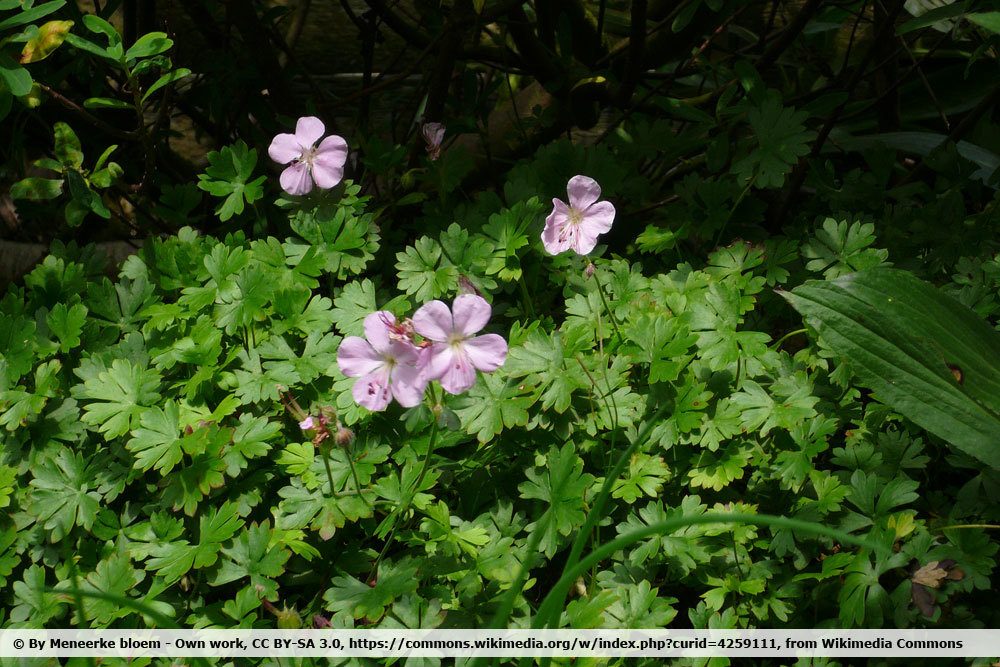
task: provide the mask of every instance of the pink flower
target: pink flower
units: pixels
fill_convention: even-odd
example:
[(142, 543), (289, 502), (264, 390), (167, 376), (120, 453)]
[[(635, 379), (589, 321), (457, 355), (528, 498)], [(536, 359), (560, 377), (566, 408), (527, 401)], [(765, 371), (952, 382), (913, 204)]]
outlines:
[(578, 175), (569, 180), (567, 187), (569, 205), (557, 198), (553, 199), (554, 209), (548, 217), (542, 234), (543, 245), (548, 253), (556, 255), (570, 248), (580, 255), (585, 255), (592, 251), (596, 245), (598, 235), (607, 232), (611, 229), (615, 216), (615, 207), (608, 201), (598, 201), (602, 190), (596, 181), (586, 176)]
[(446, 129), (443, 124), (435, 122), (425, 123), (422, 127), (422, 133), (426, 143), (426, 150), (431, 161), (437, 160), (440, 156), (441, 146)]
[(316, 423), (314, 417), (308, 415), (303, 421), (299, 422), (300, 429), (304, 431), (308, 430), (312, 430), (316, 428)]
[(328, 136), (316, 145), (325, 132), (325, 126), (318, 118), (310, 116), (297, 119), (295, 134), (282, 133), (276, 136), (269, 145), (268, 153), (273, 160), (281, 164), (290, 164), (282, 173), (279, 180), (282, 188), (290, 195), (305, 195), (311, 191), (314, 184), (322, 189), (332, 188), (342, 180), (349, 147), (344, 139), (336, 135)]
[(498, 334), (474, 335), (486, 325), (491, 315), (491, 306), (482, 298), (473, 294), (463, 294), (455, 298), (451, 311), (443, 302), (435, 300), (421, 306), (413, 316), (413, 325), (416, 332), (434, 343), (423, 353), (422, 366), (426, 380), (438, 379), (445, 390), (452, 394), (462, 393), (474, 384), (477, 370), (491, 373), (504, 363), (507, 352), (507, 342)]
[(397, 327), (394, 315), (387, 311), (377, 311), (365, 317), (364, 324), (365, 338), (351, 336), (344, 339), (338, 350), (337, 359), (340, 369), (346, 376), (359, 378), (354, 384), (352, 393), (357, 403), (373, 411), (383, 411), (394, 397), (403, 407), (413, 407), (421, 403), (426, 383), (417, 367), (419, 353), (413, 343), (393, 335)]

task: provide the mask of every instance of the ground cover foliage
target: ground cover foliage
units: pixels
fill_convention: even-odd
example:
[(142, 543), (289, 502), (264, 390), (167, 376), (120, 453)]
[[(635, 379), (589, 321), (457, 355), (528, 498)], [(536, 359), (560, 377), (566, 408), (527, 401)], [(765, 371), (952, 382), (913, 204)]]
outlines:
[[(628, 4), (468, 3), (427, 7), (420, 25), (376, 1), (355, 25), (398, 34), (422, 78), (408, 111), (388, 120), (372, 115), (370, 68), (346, 130), (334, 125), (335, 100), (296, 58), (280, 57), (287, 23), (309, 9), (180, 2), (200, 18), (199, 29), (234, 34), (224, 60), (177, 60), (180, 39), (104, 8), (0, 0), (0, 92), (12, 237), (52, 242), (44, 260), (8, 287), (0, 305), (0, 622), (3, 627), (390, 628), (538, 627), (596, 628), (705, 627), (986, 628), (1000, 626), (994, 591), (1000, 517), (1000, 342), (1000, 247), (997, 234), (996, 13), (977, 3), (683, 2), (672, 11), (640, 0)], [(346, 338), (369, 336), (373, 312), (397, 340), (432, 349), (418, 313), (437, 299), (459, 311), (457, 295), (479, 295), (491, 308), (479, 331), (506, 341), (502, 366), (476, 363), (471, 386), (431, 377), (417, 406), (361, 404), (341, 349)], [(591, 178), (616, 215), (595, 245), (553, 255), (545, 224), (576, 225), (573, 178)], [(170, 120), (187, 114), (217, 141), (203, 159), (175, 154)], [(236, 99), (217, 69), (238, 64), (272, 93)], [(114, 267), (92, 242), (118, 235), (144, 237), (136, 252)], [(336, 129), (350, 150), (325, 159), (312, 145)], [(322, 117), (327, 127), (298, 147), (300, 117)], [(618, 538), (621, 546), (570, 578), (578, 561)], [(255, 33), (265, 39), (255, 53), (239, 45)], [(279, 95), (305, 81), (309, 93)]]

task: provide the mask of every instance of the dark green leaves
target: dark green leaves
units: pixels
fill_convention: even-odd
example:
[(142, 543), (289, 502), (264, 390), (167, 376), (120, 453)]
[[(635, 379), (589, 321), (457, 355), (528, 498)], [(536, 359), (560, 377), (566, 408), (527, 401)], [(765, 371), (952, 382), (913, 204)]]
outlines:
[(537, 466), (526, 471), (527, 481), (518, 486), (522, 498), (542, 500), (548, 506), (539, 520), (528, 529), (544, 530), (540, 548), (550, 558), (559, 548), (566, 537), (583, 524), (585, 516), (584, 507), (588, 491), (594, 480), (593, 476), (583, 472), (583, 462), (569, 443), (560, 449), (552, 448), (546, 455), (538, 458)]
[(159, 397), (159, 376), (156, 372), (136, 365), (125, 359), (116, 359), (109, 369), (85, 381), (82, 393), (85, 398), (92, 400), (84, 406), (83, 422), (94, 426), (110, 439), (124, 434), (137, 425), (143, 406), (151, 406)]
[(252, 204), (263, 196), (263, 184), (266, 177), (262, 176), (252, 180), (252, 175), (257, 163), (257, 153), (255, 149), (250, 149), (245, 142), (239, 141), (231, 146), (224, 147), (219, 151), (213, 151), (208, 154), (209, 167), (199, 177), (198, 187), (216, 197), (225, 198), (215, 211), (221, 221), (227, 221), (235, 215), (243, 213), (246, 204)]
[(68, 534), (75, 524), (89, 530), (96, 518), (102, 496), (97, 492), (95, 481), (97, 460), (90, 463), (79, 453), (73, 453), (62, 447), (53, 457), (44, 461), (35, 469), (31, 485), (34, 489), (30, 511), (49, 533), (50, 541), (57, 542)]
[(820, 336), (840, 355), (846, 359), (863, 383), (875, 390), (877, 396), (910, 419), (988, 465), (1000, 466), (1000, 335), (973, 312), (907, 272), (893, 269), (874, 269), (827, 282), (810, 282), (784, 295), (799, 312), (818, 323)]
[(803, 123), (809, 114), (782, 105), (780, 96), (772, 92), (761, 105), (750, 110), (748, 120), (754, 132), (756, 144), (748, 155), (733, 165), (732, 171), (743, 184), (760, 188), (773, 188), (782, 186), (785, 176), (800, 158), (809, 152), (809, 143), (816, 134), (806, 129)]

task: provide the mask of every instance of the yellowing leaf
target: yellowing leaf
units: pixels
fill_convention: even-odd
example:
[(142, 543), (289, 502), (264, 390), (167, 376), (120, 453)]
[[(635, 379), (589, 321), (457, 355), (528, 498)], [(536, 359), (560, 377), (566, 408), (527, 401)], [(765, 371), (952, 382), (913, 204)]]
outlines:
[(37, 62), (45, 59), (59, 47), (64, 41), (75, 22), (68, 20), (53, 20), (42, 25), (35, 36), (28, 40), (22, 50), (20, 63), (25, 64)]

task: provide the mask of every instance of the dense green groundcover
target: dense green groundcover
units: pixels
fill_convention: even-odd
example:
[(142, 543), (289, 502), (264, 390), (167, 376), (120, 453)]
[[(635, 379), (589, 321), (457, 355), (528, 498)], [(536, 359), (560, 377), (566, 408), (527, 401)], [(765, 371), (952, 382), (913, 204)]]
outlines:
[[(606, 3), (597, 20), (537, 3), (418, 3), (428, 20), (415, 35), (379, 1), (356, 22), (379, 16), (423, 55), (398, 76), (372, 81), (371, 60), (358, 97), (280, 95), (293, 82), (320, 85), (278, 46), (290, 11), (246, 3), (185, 2), (209, 37), (237, 28), (242, 40), (179, 68), (166, 33), (124, 30), (73, 3), (0, 1), (0, 114), (5, 147), (0, 212), (21, 240), (54, 240), (44, 260), (6, 288), (0, 306), (0, 628), (471, 628), (490, 627), (643, 628), (997, 628), (996, 589), (1000, 518), (1000, 355), (1000, 254), (996, 101), (997, 12), (977, 12), (975, 3), (885, 3), (761, 3), (688, 0), (667, 11), (646, 2)], [(423, 405), (372, 412), (358, 405), (337, 361), (341, 344), (377, 309), (405, 319), (426, 303), (474, 292), (493, 306), (484, 333), (501, 335), (510, 346), (504, 364), (456, 395), (431, 382)], [(343, 102), (359, 107), (343, 181), (293, 197), (267, 148), (301, 116), (329, 117)], [(541, 236), (546, 219), (577, 174), (595, 179), (618, 216), (590, 254), (548, 254)], [(420, 70), (417, 101), (381, 128), (364, 101)], [(202, 165), (172, 152), (182, 115), (214, 142)], [(120, 267), (89, 241), (142, 236)], [(96, 9), (115, 22), (117, 2)]]
[[(890, 261), (866, 224), (828, 219), (816, 237), (732, 243), (690, 263), (603, 256), (590, 276), (580, 256), (548, 257), (539, 246), (543, 207), (524, 192), (510, 208), (484, 199), (442, 232), (420, 238), (397, 254), (398, 286), (364, 276), (381, 242), (368, 200), (351, 184), (296, 214), (288, 238), (207, 237), (190, 229), (146, 244), (111, 282), (93, 250), (61, 245), (2, 301), (4, 464), (1, 468), (3, 624), (14, 627), (131, 627), (153, 622), (119, 599), (86, 596), (79, 610), (58, 589), (79, 587), (138, 602), (186, 627), (293, 627), (322, 615), (336, 627), (477, 627), (487, 625), (539, 536), (525, 592), (517, 597), (509, 625), (523, 626), (560, 573), (568, 548), (615, 458), (643, 432), (586, 551), (619, 535), (668, 519), (720, 512), (779, 514), (836, 528), (888, 548), (883, 554), (779, 528), (699, 524), (630, 544), (577, 581), (558, 624), (570, 627), (991, 627), (1000, 622), (990, 588), (997, 546), (977, 524), (997, 520), (998, 476), (905, 420), (852, 383), (850, 369), (800, 330), (782, 337), (793, 314), (773, 289)], [(463, 278), (494, 298), (492, 329), (510, 339), (508, 362), (462, 396), (441, 396), (428, 407), (372, 414), (356, 406), (334, 359), (341, 336), (360, 334), (361, 319), (379, 307), (406, 314), (414, 303), (454, 294)], [(299, 428), (294, 406), (338, 419), (356, 435), (351, 443), (311, 443)], [(379, 524), (412, 488), (433, 431), (435, 455), (395, 539), (372, 571), (387, 528)], [(979, 306), (995, 310), (998, 272), (982, 263)], [(607, 290), (610, 312), (603, 308), (598, 282)]]

